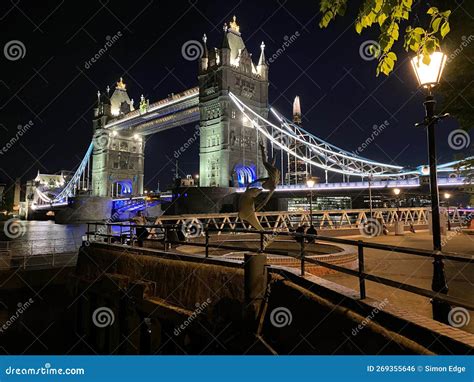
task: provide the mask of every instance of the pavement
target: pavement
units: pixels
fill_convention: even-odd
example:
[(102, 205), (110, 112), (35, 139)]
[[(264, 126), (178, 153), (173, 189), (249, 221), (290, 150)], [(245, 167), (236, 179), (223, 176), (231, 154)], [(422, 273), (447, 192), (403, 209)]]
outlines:
[[(364, 249), (366, 272), (427, 289), (431, 289), (433, 270), (432, 259), (411, 255), (372, 249)], [(388, 299), (389, 303), (408, 309), (423, 316), (432, 317), (432, 309), (429, 299), (421, 296), (372, 282), (366, 281), (367, 296), (381, 300)], [(468, 301), (474, 305), (474, 262), (468, 263), (463, 263), (452, 261), (445, 261), (445, 271), (449, 290), (448, 294)], [(392, 235), (369, 238), (358, 236), (352, 236), (347, 238), (399, 246), (427, 249), (432, 249), (432, 236), (426, 232), (408, 233), (403, 236)], [(464, 256), (469, 255), (474, 256), (474, 236), (457, 231), (451, 231), (443, 239), (443, 251), (456, 252)], [(338, 273), (322, 276), (324, 278), (353, 289), (358, 290), (358, 282), (356, 278)], [(474, 333), (474, 311), (469, 311), (468, 323), (459, 329)]]
[[(374, 249), (364, 249), (365, 272), (426, 289), (431, 290), (431, 284), (433, 272), (432, 259), (418, 256)], [(393, 304), (423, 316), (432, 318), (432, 310), (430, 299), (425, 297), (366, 280), (366, 288), (367, 296), (381, 300), (388, 299), (389, 304)], [(445, 271), (449, 290), (448, 294), (468, 301), (474, 305), (474, 262), (469, 263), (462, 263), (454, 261), (445, 261)], [(408, 231), (402, 236), (396, 236), (392, 233), (372, 238), (361, 236), (345, 236), (344, 238), (391, 245), (424, 249), (432, 249), (432, 237), (428, 231), (418, 231), (414, 234)], [(459, 230), (453, 230), (443, 237), (443, 251), (458, 253), (462, 256), (471, 256), (474, 261), (474, 236)], [(239, 246), (258, 247), (258, 239), (251, 240), (250, 237), (221, 235), (217, 237), (213, 237), (211, 241), (215, 244), (216, 242)], [(321, 277), (358, 291), (360, 286), (357, 278), (339, 273), (332, 273)], [(299, 246), (291, 241), (277, 241), (271, 244), (273, 248), (299, 251)], [(474, 333), (474, 311), (468, 311), (468, 323), (459, 328)], [(190, 254), (202, 254), (202, 247), (182, 246), (177, 250)], [(220, 256), (232, 251), (211, 249), (209, 254)], [(311, 251), (310, 246), (305, 249)]]

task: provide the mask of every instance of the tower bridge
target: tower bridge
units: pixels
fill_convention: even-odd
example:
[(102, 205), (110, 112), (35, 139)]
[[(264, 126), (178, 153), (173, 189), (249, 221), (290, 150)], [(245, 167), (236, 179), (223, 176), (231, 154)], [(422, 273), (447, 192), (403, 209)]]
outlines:
[[(97, 105), (94, 110), (92, 140), (81, 163), (67, 182), (53, 192), (40, 183), (33, 187), (25, 208), (35, 210), (61, 208), (69, 205), (70, 198), (80, 199), (95, 198), (92, 206), (111, 202), (115, 199), (142, 197), (144, 192), (145, 136), (192, 123), (199, 123), (199, 163), (200, 187), (235, 188), (237, 192), (265, 173), (259, 147), (263, 144), (269, 156), (274, 157), (281, 168), (282, 179), (277, 191), (304, 189), (302, 182), (308, 176), (319, 175), (326, 180), (316, 188), (365, 188), (376, 184), (380, 187), (398, 187), (405, 182), (407, 187), (418, 187), (422, 182), (422, 177), (430, 174), (426, 165), (409, 168), (370, 160), (333, 145), (302, 128), (299, 98), (295, 104), (294, 116), (292, 121), (270, 106), (268, 97), (269, 69), (265, 56), (265, 44), (261, 42), (259, 60), (255, 63), (242, 38), (239, 26), (235, 19), (224, 27), (221, 46), (208, 48), (206, 34), (203, 38), (203, 54), (198, 60), (197, 86), (152, 103), (142, 95), (138, 105), (128, 95), (125, 83), (121, 78), (110, 96), (110, 88), (97, 94)], [(441, 180), (439, 185), (463, 184), (464, 180), (459, 174), (458, 161), (438, 165), (438, 172), (445, 181)], [(332, 185), (328, 180), (328, 173), (339, 174), (343, 180)]]

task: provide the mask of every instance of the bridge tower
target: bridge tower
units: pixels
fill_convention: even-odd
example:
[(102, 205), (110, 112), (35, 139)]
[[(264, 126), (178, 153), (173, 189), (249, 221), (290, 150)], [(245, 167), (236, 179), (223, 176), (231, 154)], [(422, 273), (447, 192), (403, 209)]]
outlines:
[(113, 119), (134, 110), (133, 101), (129, 97), (126, 90), (126, 86), (121, 79), (116, 86), (114, 93), (109, 98), (109, 87), (106, 93), (101, 94), (98, 91), (98, 104), (94, 111), (93, 127), (94, 131), (93, 139), (94, 141), (92, 173), (92, 195), (103, 197), (128, 197), (143, 194), (144, 154), (145, 145), (142, 137), (130, 131), (122, 131), (118, 132), (106, 127), (107, 123)]
[(258, 65), (254, 64), (240, 34), (240, 28), (234, 17), (228, 26), (224, 24), (224, 33), (221, 47), (208, 50), (206, 34), (203, 38), (204, 45), (203, 54), (200, 60), (198, 77), (200, 91), (199, 95), (200, 115), (200, 185), (204, 187), (217, 187), (242, 186), (265, 174), (260, 154), (259, 142), (263, 143), (265, 138), (253, 128), (251, 122), (243, 119), (241, 114), (229, 97), (229, 92), (233, 93), (260, 115), (266, 118), (268, 114), (268, 66), (265, 59), (263, 41)]

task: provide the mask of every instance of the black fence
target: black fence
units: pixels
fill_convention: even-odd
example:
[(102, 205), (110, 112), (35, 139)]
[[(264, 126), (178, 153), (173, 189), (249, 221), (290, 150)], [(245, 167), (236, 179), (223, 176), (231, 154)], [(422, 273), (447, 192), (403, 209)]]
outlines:
[[(204, 257), (209, 257), (209, 249), (216, 249), (262, 253), (295, 258), (300, 261), (301, 276), (305, 276), (305, 264), (310, 263), (355, 277), (359, 278), (359, 291), (361, 300), (366, 298), (366, 290), (365, 281), (370, 281), (433, 299), (433, 318), (446, 323), (450, 305), (459, 306), (474, 311), (474, 305), (468, 301), (447, 295), (447, 286), (443, 266), (443, 260), (455, 261), (472, 265), (474, 259), (470, 256), (449, 252), (443, 252), (367, 242), (360, 240), (353, 240), (294, 232), (262, 231), (243, 229), (238, 229), (198, 227), (192, 238), (204, 237), (204, 242), (195, 240), (190, 241), (186, 234), (186, 228), (183, 229), (183, 225), (150, 225), (145, 226), (125, 224), (88, 223), (87, 236), (88, 241), (94, 240), (112, 244), (118, 244), (134, 246), (143, 241), (161, 242), (166, 252), (172, 244), (193, 246), (204, 248)], [(429, 290), (365, 272), (364, 250), (368, 248), (401, 253), (433, 259), (433, 289)], [(307, 243), (317, 242), (321, 241), (352, 246), (357, 248), (358, 260), (358, 269), (354, 270), (307, 256), (305, 250)], [(260, 239), (258, 248), (252, 248), (210, 243), (210, 235), (218, 233), (230, 233), (235, 234), (244, 233), (258, 235)], [(281, 236), (292, 237), (299, 245), (299, 251), (286, 251), (268, 249), (264, 247), (268, 241), (269, 237), (274, 239)], [(136, 231), (145, 228), (151, 233), (145, 238), (137, 237)], [(113, 227), (120, 227), (118, 232), (113, 232)], [(445, 286), (445, 288), (435, 287), (438, 285)]]

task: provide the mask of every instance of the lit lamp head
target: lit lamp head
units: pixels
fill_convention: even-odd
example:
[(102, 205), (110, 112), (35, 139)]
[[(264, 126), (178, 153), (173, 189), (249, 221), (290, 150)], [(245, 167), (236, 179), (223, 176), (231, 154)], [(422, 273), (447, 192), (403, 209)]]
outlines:
[(199, 179), (199, 174), (196, 174), (195, 177), (195, 179)]
[(309, 178), (306, 180), (306, 184), (308, 188), (313, 188), (315, 184), (315, 182), (314, 178)]
[(444, 198), (447, 199), (449, 199), (451, 196), (451, 194), (447, 192), (444, 193)]
[(395, 188), (393, 191), (393, 192), (397, 197), (401, 192), (401, 190), (399, 188)]
[(416, 56), (411, 59), (411, 63), (417, 78), (418, 82), (420, 86), (425, 88), (430, 89), (440, 83), (441, 76), (446, 62), (447, 57), (444, 53), (440, 52), (435, 52), (430, 55), (430, 63), (428, 64), (423, 63), (421, 55)]

